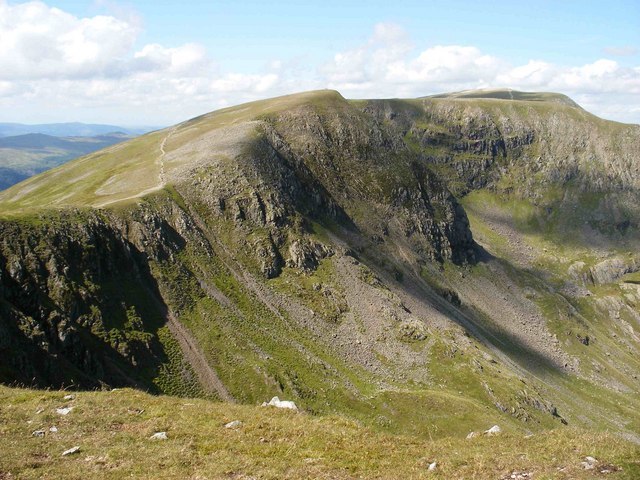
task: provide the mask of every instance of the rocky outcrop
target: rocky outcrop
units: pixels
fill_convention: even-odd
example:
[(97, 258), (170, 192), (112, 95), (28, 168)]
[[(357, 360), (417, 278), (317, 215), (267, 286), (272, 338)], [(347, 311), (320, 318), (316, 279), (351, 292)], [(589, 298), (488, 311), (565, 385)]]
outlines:
[(148, 378), (137, 374), (138, 369), (157, 369), (167, 358), (156, 332), (164, 323), (164, 308), (149, 266), (149, 260), (170, 260), (177, 251), (184, 246), (184, 240), (167, 222), (156, 215), (141, 211), (126, 220), (94, 212), (78, 212), (60, 214), (50, 213), (34, 219), (33, 223), (7, 222), (0, 224), (3, 239), (0, 245), (0, 328), (4, 342), (0, 346), (0, 355), (5, 359), (1, 380), (44, 386), (74, 385), (84, 387), (96, 387), (102, 384), (136, 386), (154, 390)]
[(568, 272), (571, 277), (579, 281), (584, 285), (601, 285), (615, 282), (626, 274), (636, 272), (640, 270), (640, 261), (634, 257), (621, 258), (623, 257), (614, 257), (602, 261), (588, 268), (584, 262), (576, 262), (570, 266)]
[[(637, 191), (640, 184), (640, 167), (637, 161), (637, 153), (640, 149), (640, 127), (636, 125), (608, 124), (592, 116), (572, 103), (558, 104), (551, 109), (546, 102), (518, 102), (498, 101), (478, 103), (433, 98), (415, 102), (376, 100), (365, 103), (363, 111), (381, 123), (387, 125), (416, 150), (420, 151), (424, 161), (449, 180), (455, 194), (464, 194), (470, 190), (487, 187), (507, 189), (522, 197), (535, 198), (545, 193), (545, 188), (552, 185), (569, 185), (586, 192)], [(512, 181), (499, 184), (506, 177)]]

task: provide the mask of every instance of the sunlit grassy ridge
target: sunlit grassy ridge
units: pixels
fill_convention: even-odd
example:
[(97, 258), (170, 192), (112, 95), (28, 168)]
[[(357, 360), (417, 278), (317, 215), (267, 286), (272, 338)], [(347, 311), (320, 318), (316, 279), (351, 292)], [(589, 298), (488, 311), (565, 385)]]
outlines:
[[(552, 431), (532, 436), (505, 433), (495, 436), (482, 436), (468, 440), (461, 436), (432, 440), (378, 433), (340, 417), (317, 417), (270, 408), (222, 404), (196, 399), (156, 397), (130, 390), (76, 393), (73, 400), (62, 399), (70, 392), (21, 390), (0, 387), (0, 475), (4, 478), (104, 478), (249, 478), (272, 479), (331, 478), (335, 479), (360, 478), (394, 479), (399, 478), (465, 478), (470, 479), (509, 478), (514, 472), (527, 473), (533, 478), (596, 478), (608, 469), (607, 478), (634, 479), (640, 475), (640, 447), (611, 436), (574, 430)], [(589, 455), (599, 461), (594, 470), (585, 470), (582, 464)], [(54, 410), (63, 406), (74, 407), (68, 415), (62, 417)], [(150, 440), (151, 435), (166, 431), (167, 440)], [(62, 452), (78, 445), (79, 453), (62, 457)], [(238, 428), (224, 428), (235, 419), (243, 423)], [(37, 430), (43, 431), (43, 437), (31, 435)], [(434, 461), (437, 465), (431, 472), (428, 468)]]
[[(195, 160), (214, 155), (225, 155), (230, 136), (238, 136), (227, 131), (247, 122), (249, 130), (243, 130), (239, 138), (232, 138), (231, 142), (241, 144), (251, 140), (251, 121), (274, 112), (280, 111), (305, 102), (334, 102), (342, 97), (335, 91), (319, 91), (292, 95), (245, 104), (216, 111), (169, 128), (144, 135), (131, 141), (96, 152), (26, 180), (18, 185), (0, 193), (0, 215), (11, 216), (44, 208), (97, 207), (132, 201), (162, 189), (165, 185), (174, 183), (179, 172)], [(191, 149), (190, 144), (204, 135), (208, 138), (206, 143), (196, 143), (197, 147)]]
[(578, 106), (575, 102), (565, 95), (556, 93), (546, 92), (525, 92), (508, 89), (486, 89), (482, 90), (471, 90), (434, 95), (426, 98), (468, 99), (485, 99), (508, 100), (535, 102), (548, 102), (568, 105), (574, 107)]

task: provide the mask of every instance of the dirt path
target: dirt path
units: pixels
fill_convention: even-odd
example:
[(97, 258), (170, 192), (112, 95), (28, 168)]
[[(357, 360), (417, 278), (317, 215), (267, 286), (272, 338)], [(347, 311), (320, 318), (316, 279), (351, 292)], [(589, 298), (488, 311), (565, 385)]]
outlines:
[(211, 393), (215, 394), (222, 400), (228, 402), (235, 403), (235, 400), (220, 379), (215, 371), (209, 364), (204, 354), (198, 346), (197, 342), (185, 326), (177, 320), (169, 313), (167, 316), (167, 324), (175, 339), (178, 341), (185, 359), (189, 362), (199, 379), (201, 385), (207, 393)]
[(172, 128), (169, 132), (163, 139), (159, 147), (160, 153), (155, 162), (159, 167), (158, 180), (158, 184), (129, 196), (122, 198), (115, 198), (92, 205), (97, 208), (101, 208), (111, 204), (139, 198), (151, 193), (159, 190), (165, 187), (166, 183), (166, 178), (165, 161), (166, 151), (165, 149), (167, 140), (174, 134), (176, 129)]
[(166, 185), (165, 162), (164, 162), (166, 154), (165, 146), (167, 141), (175, 132), (177, 128), (172, 128), (162, 141), (160, 145), (160, 150), (161, 154), (158, 159), (159, 167), (159, 181), (160, 189)]

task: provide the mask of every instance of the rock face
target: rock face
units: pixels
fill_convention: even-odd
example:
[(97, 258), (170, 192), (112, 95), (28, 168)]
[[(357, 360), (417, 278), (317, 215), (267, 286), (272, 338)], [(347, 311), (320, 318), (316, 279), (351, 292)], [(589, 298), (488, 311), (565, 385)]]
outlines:
[[(639, 144), (636, 127), (605, 124), (566, 102), (558, 105), (437, 99), (348, 102), (336, 92), (314, 92), (216, 112), (149, 135), (99, 156), (81, 159), (0, 194), (0, 354), (0, 381), (39, 386), (94, 388), (132, 386), (158, 392), (201, 396), (216, 390), (221, 398), (254, 404), (279, 393), (309, 412), (365, 411), (380, 425), (394, 425), (394, 415), (417, 415), (422, 393), (451, 384), (450, 371), (463, 371), (452, 397), (470, 395), (477, 422), (486, 421), (482, 404), (518, 421), (550, 426), (561, 417), (536, 406), (549, 404), (537, 369), (579, 371), (569, 353), (577, 336), (590, 339), (590, 352), (600, 349), (602, 335), (588, 330), (589, 307), (554, 297), (556, 284), (533, 267), (525, 272), (497, 260), (476, 244), (461, 197), (476, 190), (534, 203), (543, 213), (546, 229), (570, 227), (584, 235), (600, 229), (602, 238), (625, 238), (635, 233), (638, 177), (632, 150)], [(638, 261), (617, 263), (618, 254), (564, 268), (571, 281), (585, 285), (612, 281), (636, 268)], [(396, 407), (392, 392), (407, 389), (411, 413)], [(569, 213), (590, 194), (587, 217), (575, 221)], [(635, 318), (625, 304), (617, 309), (635, 338)], [(535, 402), (523, 402), (519, 384), (531, 383)], [(625, 376), (619, 391), (638, 387)], [(548, 320), (555, 330), (545, 323), (543, 308), (558, 315)], [(560, 407), (564, 414), (572, 408), (568, 399)], [(634, 339), (622, 346), (635, 351)], [(552, 348), (539, 345), (548, 338)]]
[(625, 275), (630, 273), (634, 273), (640, 270), (640, 260), (627, 254), (626, 258), (619, 256), (603, 260), (590, 267), (584, 262), (580, 261), (574, 263), (569, 267), (568, 272), (571, 277), (585, 285), (601, 285), (613, 283)]
[[(146, 258), (152, 255), (159, 257), (169, 256), (176, 247), (177, 236), (170, 227), (152, 227), (157, 238), (150, 241), (143, 238), (146, 225), (132, 219), (131, 225), (124, 225), (94, 213), (70, 213), (51, 217), (37, 228), (28, 224), (1, 224), (3, 242), (0, 246), (0, 274), (2, 279), (0, 327), (9, 341), (5, 343), (3, 351), (5, 381), (16, 380), (46, 386), (59, 386), (73, 384), (86, 387), (110, 384), (140, 386), (144, 385), (126, 370), (137, 366), (159, 364), (162, 349), (154, 332), (163, 322), (159, 308), (154, 305), (157, 295)], [(153, 224), (152, 217), (145, 222)]]

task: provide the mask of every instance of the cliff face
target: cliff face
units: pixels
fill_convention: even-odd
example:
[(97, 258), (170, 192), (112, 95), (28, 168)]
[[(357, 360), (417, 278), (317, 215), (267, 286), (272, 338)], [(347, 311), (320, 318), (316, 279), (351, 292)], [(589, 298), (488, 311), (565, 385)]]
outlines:
[[(515, 428), (543, 428), (562, 421), (599, 422), (609, 403), (595, 405), (590, 419), (580, 417), (585, 390), (561, 379), (580, 377), (594, 389), (612, 387), (623, 393), (640, 389), (631, 373), (637, 366), (640, 320), (633, 312), (640, 298), (633, 290), (613, 301), (586, 297), (590, 277), (608, 285), (634, 271), (637, 261), (619, 256), (632, 245), (639, 217), (623, 200), (638, 197), (637, 127), (606, 123), (571, 105), (529, 101), (446, 99), (348, 102), (335, 92), (315, 92), (222, 110), (140, 138), (41, 175), (0, 194), (0, 338), (0, 381), (47, 386), (77, 385), (84, 388), (129, 385), (158, 392), (209, 396), (254, 404), (277, 394), (289, 396), (310, 412), (343, 412), (393, 430), (425, 428), (435, 417), (417, 415), (417, 406), (430, 401), (448, 416), (465, 411), (466, 424), (490, 420), (485, 406)], [(569, 231), (578, 244), (597, 226), (601, 248), (593, 258), (562, 245), (562, 256), (551, 257), (561, 233)], [(623, 347), (608, 337), (613, 328), (596, 320), (603, 306), (617, 311), (616, 332), (628, 331)], [(507, 208), (512, 203), (527, 216), (515, 218)]]
[(592, 190), (637, 189), (640, 181), (638, 177), (637, 153), (640, 148), (640, 126), (603, 121), (576, 107), (560, 105), (552, 106), (543, 102), (507, 102), (492, 100), (466, 100), (425, 99), (413, 101), (370, 101), (362, 109), (380, 121), (386, 121), (392, 125), (397, 133), (420, 146), (423, 154), (430, 161), (442, 164), (454, 161), (460, 162), (457, 172), (462, 176), (468, 189), (481, 187), (491, 183), (500, 167), (511, 169), (519, 168), (519, 172), (526, 174), (527, 194), (549, 184), (574, 180), (583, 187)]
[(16, 382), (43, 387), (75, 386), (93, 389), (102, 385), (133, 386), (157, 391), (162, 387), (152, 381), (161, 377), (160, 367), (171, 363), (167, 349), (173, 346), (161, 332), (165, 322), (166, 310), (150, 268), (150, 262), (171, 261), (177, 251), (184, 247), (184, 240), (167, 221), (158, 214), (140, 209), (123, 219), (106, 213), (73, 211), (65, 213), (49, 213), (23, 221), (3, 223), (0, 248), (0, 304), (1, 354), (3, 358), (2, 379), (6, 383)]

